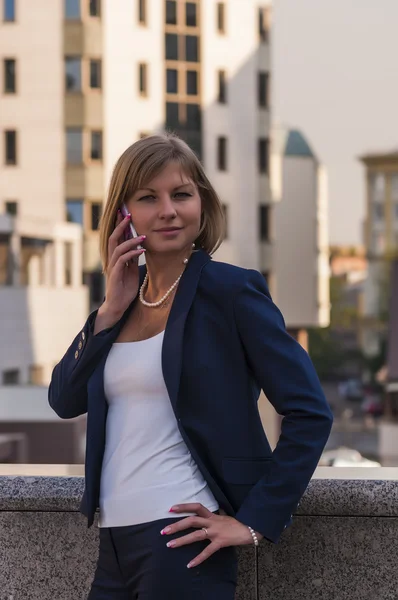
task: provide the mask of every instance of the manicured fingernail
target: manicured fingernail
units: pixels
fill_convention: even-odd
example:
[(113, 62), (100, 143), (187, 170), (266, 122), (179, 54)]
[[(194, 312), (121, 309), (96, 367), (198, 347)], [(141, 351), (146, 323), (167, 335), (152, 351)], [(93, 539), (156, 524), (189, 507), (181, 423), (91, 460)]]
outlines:
[(168, 547), (174, 547), (175, 545), (175, 541), (170, 541), (165, 545)]
[(140, 236), (141, 241), (142, 240), (145, 240), (146, 239), (146, 235), (144, 235)]
[(180, 507), (176, 506), (174, 506), (170, 508), (169, 512), (172, 512), (178, 509)]
[(191, 562), (189, 564), (188, 562), (187, 568), (190, 568), (195, 565)]
[(169, 527), (167, 527), (162, 530), (162, 534), (166, 534), (169, 533), (171, 528)]

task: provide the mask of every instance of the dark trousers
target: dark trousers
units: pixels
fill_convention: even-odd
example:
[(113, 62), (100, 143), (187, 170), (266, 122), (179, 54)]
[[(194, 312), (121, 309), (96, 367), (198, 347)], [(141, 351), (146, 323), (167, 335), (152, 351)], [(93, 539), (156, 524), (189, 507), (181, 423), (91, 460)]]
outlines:
[(100, 528), (100, 539), (98, 563), (88, 600), (234, 600), (235, 594), (237, 571), (237, 556), (235, 547), (222, 548), (197, 567), (187, 568), (187, 564), (203, 550), (210, 542), (205, 540), (175, 548), (166, 547), (167, 541), (181, 537), (198, 529), (189, 529), (170, 535), (161, 535), (160, 532), (164, 527), (185, 517), (177, 517), (164, 519), (137, 525), (109, 528)]

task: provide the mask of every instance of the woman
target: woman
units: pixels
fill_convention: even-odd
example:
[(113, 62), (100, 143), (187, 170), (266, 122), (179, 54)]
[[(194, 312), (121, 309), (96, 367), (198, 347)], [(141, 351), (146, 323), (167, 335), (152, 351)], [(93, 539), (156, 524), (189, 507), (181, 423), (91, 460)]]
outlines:
[[(329, 435), (333, 418), (307, 353), (286, 332), (283, 318), (271, 299), (266, 283), (259, 272), (213, 261), (210, 256), (221, 244), (224, 228), (222, 207), (196, 156), (183, 141), (172, 135), (143, 138), (127, 149), (115, 165), (101, 226), (100, 243), (106, 281), (106, 297), (98, 311), (93, 312), (53, 373), (48, 402), (61, 418), (72, 418), (87, 412), (87, 433), (85, 487), (81, 508), (91, 526), (99, 506), (100, 547), (97, 567), (89, 599), (189, 600), (195, 598), (233, 600), (237, 569), (235, 545), (256, 544), (264, 537), (277, 544), (310, 480)], [(281, 435), (276, 448), (272, 453), (259, 417), (257, 402), (261, 387), (283, 420)], [(140, 237), (123, 241), (132, 221)], [(120, 210), (124, 204), (131, 215), (123, 219)], [(145, 254), (146, 266), (138, 266), (138, 256)]]

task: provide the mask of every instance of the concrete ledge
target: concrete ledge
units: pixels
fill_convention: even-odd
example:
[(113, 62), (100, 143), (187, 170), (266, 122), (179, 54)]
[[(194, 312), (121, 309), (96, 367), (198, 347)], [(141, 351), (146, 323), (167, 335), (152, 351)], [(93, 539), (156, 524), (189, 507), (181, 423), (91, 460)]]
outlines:
[[(352, 473), (351, 469), (319, 468), (303, 498), (291, 527), (287, 529), (278, 545), (262, 542), (260, 550), (261, 599), (284, 600), (318, 599), (333, 600), (395, 600), (398, 596), (398, 577), (396, 570), (398, 555), (398, 488), (397, 469), (356, 469), (368, 479), (358, 479), (359, 473)], [(93, 576), (97, 555), (98, 532), (97, 523), (88, 531), (85, 518), (77, 512), (84, 484), (82, 476), (54, 476), (55, 468), (50, 476), (16, 474), (0, 476), (0, 600), (82, 600), (86, 598)], [(236, 600), (251, 600), (253, 596), (253, 547), (239, 547), (239, 580)], [(23, 473), (22, 465), (2, 465), (2, 471), (13, 468)], [(46, 466), (38, 464), (36, 473)], [(369, 471), (377, 471), (371, 480)], [(350, 475), (350, 479), (343, 479), (344, 474)], [(65, 473), (66, 466), (58, 469)]]

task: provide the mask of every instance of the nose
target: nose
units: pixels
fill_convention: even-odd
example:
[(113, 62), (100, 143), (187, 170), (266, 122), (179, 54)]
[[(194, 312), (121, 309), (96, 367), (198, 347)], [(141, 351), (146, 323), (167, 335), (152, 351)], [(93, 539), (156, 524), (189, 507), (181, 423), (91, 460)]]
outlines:
[(159, 207), (159, 217), (164, 220), (173, 219), (177, 216), (177, 213), (174, 205), (172, 199), (168, 193), (166, 193), (161, 197), (161, 201)]

